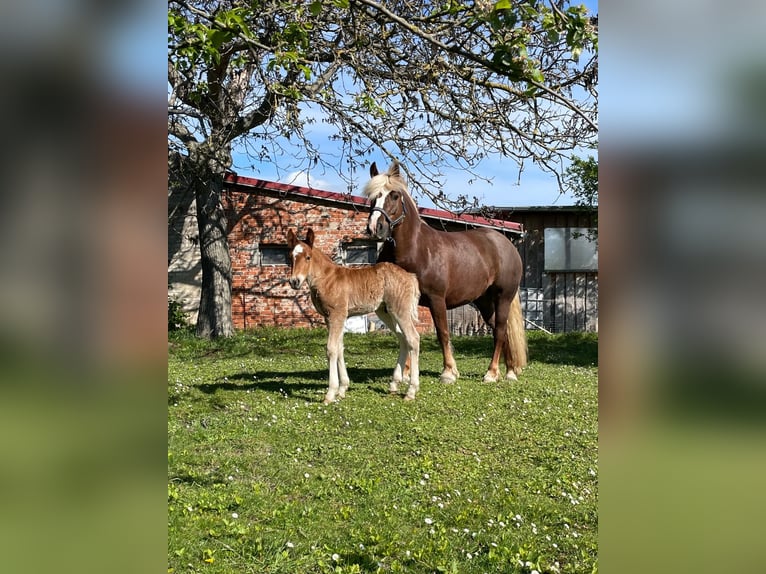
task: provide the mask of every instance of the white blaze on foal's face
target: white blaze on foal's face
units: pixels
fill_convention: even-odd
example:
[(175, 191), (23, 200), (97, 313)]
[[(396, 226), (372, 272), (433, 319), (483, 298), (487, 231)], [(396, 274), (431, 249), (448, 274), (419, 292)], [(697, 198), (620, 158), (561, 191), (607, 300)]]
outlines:
[(310, 256), (306, 254), (306, 251), (303, 245), (299, 244), (294, 247), (292, 254), (292, 270), (290, 283), (293, 288), (298, 289), (306, 278), (307, 273), (308, 263)]

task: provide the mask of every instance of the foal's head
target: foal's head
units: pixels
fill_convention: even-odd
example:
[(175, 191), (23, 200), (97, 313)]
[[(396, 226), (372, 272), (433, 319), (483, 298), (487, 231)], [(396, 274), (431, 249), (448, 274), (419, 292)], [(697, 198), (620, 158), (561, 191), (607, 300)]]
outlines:
[(398, 162), (394, 162), (386, 173), (380, 174), (374, 161), (370, 168), (370, 174), (371, 178), (363, 190), (363, 194), (370, 199), (372, 209), (368, 219), (367, 232), (381, 240), (390, 236), (394, 228), (401, 223), (407, 215), (404, 199), (407, 189), (406, 180), (401, 176)]
[(287, 235), (288, 247), (291, 251), (291, 276), (289, 282), (294, 289), (298, 289), (311, 273), (311, 266), (314, 238), (314, 234), (313, 229), (309, 228), (307, 232), (307, 236), (305, 241), (299, 241), (292, 229), (289, 229)]

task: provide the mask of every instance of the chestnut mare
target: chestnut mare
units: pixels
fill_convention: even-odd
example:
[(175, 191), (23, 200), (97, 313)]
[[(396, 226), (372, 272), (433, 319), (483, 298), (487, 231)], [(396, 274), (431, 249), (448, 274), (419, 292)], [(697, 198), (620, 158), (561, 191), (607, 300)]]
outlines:
[(349, 380), (344, 359), (343, 332), (345, 320), (350, 316), (362, 315), (374, 311), (399, 340), (400, 348), (398, 360), (389, 389), (393, 393), (398, 392), (398, 385), (403, 379), (405, 363), (410, 362), (410, 381), (405, 400), (413, 400), (419, 388), (419, 335), (416, 329), (419, 293), (416, 276), (391, 263), (380, 263), (373, 266), (354, 268), (343, 267), (334, 263), (329, 257), (314, 246), (314, 231), (308, 228), (306, 241), (299, 241), (291, 228), (287, 233), (288, 246), (291, 251), (291, 286), (297, 290), (305, 280), (309, 286), (312, 301), (315, 308), (325, 319), (328, 329), (327, 355), (329, 367), (329, 387), (324, 401), (326, 405), (338, 398), (344, 397), (349, 385)]
[(421, 295), (420, 304), (430, 309), (442, 351), (444, 368), (440, 378), (441, 382), (453, 382), (460, 376), (452, 353), (446, 310), (473, 302), (494, 333), (494, 350), (488, 370), (484, 377), (485, 382), (497, 381), (499, 374), (499, 358), (502, 351), (507, 369), (506, 378), (515, 380), (527, 363), (527, 343), (518, 290), (522, 272), (521, 257), (512, 242), (500, 232), (485, 228), (454, 232), (438, 231), (421, 220), (416, 204), (408, 193), (406, 180), (400, 173), (399, 164), (395, 161), (386, 173), (379, 173), (375, 163), (370, 166), (370, 179), (362, 193), (371, 200), (372, 208), (368, 221), (367, 231), (378, 239), (387, 241), (377, 261), (388, 260), (417, 275)]

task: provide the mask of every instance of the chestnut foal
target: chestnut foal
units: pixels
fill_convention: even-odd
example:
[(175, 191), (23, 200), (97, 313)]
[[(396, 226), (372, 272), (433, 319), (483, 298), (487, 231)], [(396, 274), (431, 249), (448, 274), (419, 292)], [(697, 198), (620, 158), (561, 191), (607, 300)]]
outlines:
[(381, 263), (371, 266), (352, 268), (337, 265), (325, 254), (314, 246), (314, 231), (308, 228), (306, 241), (299, 241), (291, 228), (287, 234), (288, 245), (291, 251), (291, 286), (298, 290), (305, 280), (310, 289), (311, 298), (315, 308), (325, 319), (328, 329), (327, 353), (329, 368), (329, 387), (323, 403), (327, 404), (344, 397), (349, 385), (349, 380), (344, 359), (343, 336), (344, 323), (348, 317), (366, 314), (374, 311), (399, 340), (400, 346), (398, 361), (389, 388), (390, 392), (396, 393), (403, 378), (405, 364), (410, 358), (410, 381), (405, 400), (413, 400), (419, 388), (419, 346), (420, 338), (415, 326), (418, 316), (418, 302), (420, 295), (416, 276), (391, 263)]

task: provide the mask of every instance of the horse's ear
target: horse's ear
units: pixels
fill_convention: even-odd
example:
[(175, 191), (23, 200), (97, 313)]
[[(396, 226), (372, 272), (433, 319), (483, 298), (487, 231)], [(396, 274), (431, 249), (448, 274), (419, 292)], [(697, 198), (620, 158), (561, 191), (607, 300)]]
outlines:
[(315, 236), (312, 228), (309, 228), (307, 232), (305, 243), (311, 247), (313, 247)]
[(288, 246), (290, 249), (294, 248), (297, 243), (297, 238), (293, 230), (292, 229), (288, 229), (287, 234), (287, 242)]
[(389, 176), (396, 177), (400, 177), (400, 165), (398, 161), (394, 160), (389, 168), (388, 172)]
[(378, 169), (375, 162), (373, 162), (370, 167), (370, 177), (374, 177), (378, 175), (379, 173)]

